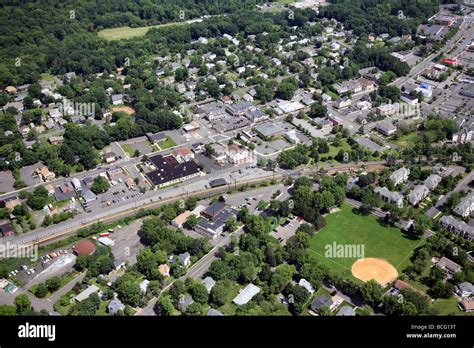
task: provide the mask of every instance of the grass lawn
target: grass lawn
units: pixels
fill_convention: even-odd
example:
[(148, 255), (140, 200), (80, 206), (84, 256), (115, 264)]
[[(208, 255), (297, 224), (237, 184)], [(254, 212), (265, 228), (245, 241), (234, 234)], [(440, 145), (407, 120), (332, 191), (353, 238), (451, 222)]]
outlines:
[(474, 313), (467, 313), (463, 311), (460, 310), (458, 306), (458, 301), (454, 296), (448, 299), (438, 299), (433, 303), (432, 308), (438, 311), (438, 315), (443, 315), (445, 316), (450, 315), (474, 315)]
[(340, 96), (335, 93), (331, 91), (328, 91), (324, 93), (328, 95), (334, 100), (335, 101), (341, 98)]
[(360, 244), (364, 246), (364, 257), (372, 257), (386, 259), (396, 268), (399, 273), (410, 264), (409, 259), (414, 249), (425, 240), (413, 239), (402, 232), (399, 228), (381, 225), (375, 216), (371, 215), (365, 216), (354, 213), (352, 205), (344, 204), (339, 212), (328, 215), (326, 218), (327, 225), (311, 239), (309, 250), (311, 255), (320, 262), (346, 278), (357, 280), (352, 276), (351, 266), (358, 258), (329, 258), (325, 257), (325, 246), (334, 244)]
[(400, 137), (397, 141), (392, 141), (397, 145), (403, 148), (410, 149), (414, 147), (416, 143), (420, 141), (420, 136), (416, 133), (411, 133)]
[(98, 36), (107, 40), (118, 40), (144, 36), (151, 28), (157, 28), (175, 25), (179, 25), (188, 24), (185, 22), (172, 22), (158, 25), (148, 26), (133, 28), (126, 26), (115, 28), (111, 28), (102, 30), (98, 32)]
[(152, 147), (153, 151), (159, 151), (167, 149), (173, 147), (177, 145), (175, 141), (171, 138), (168, 136), (166, 140), (155, 145), (151, 145), (151, 142), (150, 145)]
[(135, 153), (135, 149), (129, 144), (123, 144), (121, 146), (123, 150), (129, 157), (133, 157), (134, 153)]
[(41, 75), (41, 79), (52, 82), (53, 80), (54, 82), (54, 76), (50, 74), (44, 73), (42, 74)]
[(242, 289), (246, 286), (241, 285), (236, 282), (232, 282), (232, 285), (228, 299), (228, 303), (227, 303), (216, 309), (218, 310), (226, 315), (235, 315), (238, 306), (233, 303), (232, 301), (238, 294), (240, 289)]
[[(328, 153), (324, 153), (319, 155), (320, 158), (327, 157), (336, 157), (340, 150), (347, 151), (348, 153), (352, 150), (350, 146), (344, 138), (341, 142), (341, 145), (337, 147), (331, 144), (329, 144), (329, 151)], [(318, 161), (317, 163), (318, 167), (319, 167), (323, 168), (325, 165), (335, 163), (339, 163), (335, 160), (328, 160), (324, 161)]]
[(100, 304), (100, 306), (96, 313), (97, 316), (107, 316), (109, 315), (107, 307), (110, 301), (102, 301)]
[(321, 158), (323, 156), (329, 156), (334, 157), (338, 154), (340, 150), (347, 151), (347, 152), (351, 151), (351, 147), (350, 146), (345, 139), (341, 141), (341, 145), (336, 147), (332, 144), (329, 145), (329, 152), (326, 154), (321, 154)]

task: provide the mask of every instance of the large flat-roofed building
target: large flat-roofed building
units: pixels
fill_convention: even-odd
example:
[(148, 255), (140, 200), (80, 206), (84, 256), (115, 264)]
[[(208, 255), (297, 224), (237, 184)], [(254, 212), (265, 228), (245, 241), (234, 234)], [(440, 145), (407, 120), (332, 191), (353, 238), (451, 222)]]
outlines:
[(277, 138), (283, 136), (284, 132), (282, 128), (277, 125), (270, 123), (266, 124), (256, 127), (256, 131), (260, 136), (266, 140), (269, 140)]
[(178, 183), (200, 175), (202, 174), (197, 164), (193, 160), (181, 163), (178, 162), (175, 157), (168, 155), (170, 156), (155, 155), (149, 159), (155, 169), (146, 174), (149, 180), (158, 188), (160, 188), (169, 185)]

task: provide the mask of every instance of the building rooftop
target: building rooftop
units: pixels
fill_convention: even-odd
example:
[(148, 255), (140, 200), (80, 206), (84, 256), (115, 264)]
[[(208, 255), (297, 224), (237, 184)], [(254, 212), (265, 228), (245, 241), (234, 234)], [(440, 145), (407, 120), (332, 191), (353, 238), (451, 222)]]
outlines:
[(255, 284), (250, 283), (233, 299), (233, 303), (237, 305), (243, 305), (249, 302), (255, 295), (259, 293), (261, 289), (257, 286), (253, 285)]

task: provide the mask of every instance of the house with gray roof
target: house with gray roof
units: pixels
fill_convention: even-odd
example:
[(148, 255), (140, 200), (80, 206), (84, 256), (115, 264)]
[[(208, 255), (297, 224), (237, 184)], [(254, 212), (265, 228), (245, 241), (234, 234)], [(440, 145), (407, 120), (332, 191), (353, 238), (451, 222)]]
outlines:
[(401, 183), (405, 182), (408, 178), (410, 173), (410, 170), (404, 167), (402, 167), (392, 173), (389, 178), (395, 186), (400, 184)]
[(212, 289), (216, 283), (216, 282), (212, 277), (208, 276), (201, 281), (202, 283), (206, 288), (208, 293), (210, 293)]
[(452, 232), (468, 240), (474, 240), (474, 227), (466, 223), (466, 222), (455, 219), (452, 215), (448, 215), (442, 217), (439, 221), (442, 227), (443, 227), (447, 230)]
[(453, 210), (454, 213), (464, 218), (469, 216), (474, 210), (474, 191), (473, 191), (460, 201), (460, 202)]
[(178, 258), (183, 265), (187, 267), (188, 266), (191, 264), (190, 255), (190, 253), (188, 252), (186, 252), (179, 255)]
[(459, 284), (457, 284), (455, 289), (457, 294), (463, 298), (469, 298), (474, 295), (474, 285), (469, 282), (464, 282)]
[(462, 267), (460, 265), (453, 261), (445, 257), (443, 257), (436, 263), (436, 267), (437, 267), (448, 272), (449, 274), (453, 274), (462, 271)]
[(407, 198), (411, 205), (415, 206), (419, 204), (421, 201), (427, 197), (430, 191), (425, 185), (418, 185), (408, 194)]
[(435, 189), (440, 183), (442, 181), (442, 177), (436, 174), (432, 174), (426, 178), (424, 182), (424, 185), (430, 189), (431, 191)]
[(311, 302), (311, 303), (310, 307), (313, 312), (318, 313), (320, 309), (324, 306), (330, 307), (334, 304), (333, 303), (332, 299), (324, 295), (322, 295), (317, 297)]
[(384, 201), (388, 203), (395, 204), (400, 208), (404, 207), (403, 206), (403, 199), (402, 195), (398, 192), (392, 192), (385, 187), (375, 187), (374, 192), (380, 196)]
[(121, 94), (116, 94), (111, 96), (111, 100), (113, 105), (118, 105), (123, 104), (123, 95)]
[(114, 315), (120, 310), (124, 311), (125, 306), (119, 299), (115, 299), (110, 301), (107, 307), (108, 307), (108, 312), (113, 315)]
[(395, 133), (397, 129), (398, 128), (391, 123), (392, 122), (386, 121), (382, 121), (378, 123), (377, 122), (375, 129), (381, 133), (386, 136), (389, 136)]
[(181, 297), (178, 304), (178, 308), (181, 312), (185, 312), (189, 305), (190, 305), (195, 302), (194, 301), (191, 295), (186, 295), (188, 296)]

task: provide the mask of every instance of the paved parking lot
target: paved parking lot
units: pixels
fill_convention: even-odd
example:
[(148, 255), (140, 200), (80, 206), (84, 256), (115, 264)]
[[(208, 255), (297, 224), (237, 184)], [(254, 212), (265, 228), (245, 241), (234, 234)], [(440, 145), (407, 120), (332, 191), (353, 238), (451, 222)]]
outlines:
[[(129, 189), (124, 182), (127, 177), (126, 174), (122, 176), (123, 183), (117, 182), (116, 185), (110, 187), (107, 192), (98, 196), (98, 199), (89, 203), (92, 211), (98, 208), (104, 208), (108, 206), (112, 206), (116, 204), (132, 200), (133, 198), (137, 198), (142, 195), (138, 190)], [(110, 204), (107, 203), (110, 202)]]
[(261, 145), (256, 146), (255, 151), (258, 154), (262, 155), (267, 156), (279, 153), (281, 151), (293, 146), (293, 145), (284, 139), (278, 139), (273, 141), (267, 142), (263, 141)]
[(300, 125), (305, 129), (309, 131), (312, 137), (322, 138), (325, 137), (331, 133), (331, 128), (323, 129), (317, 129), (319, 128), (313, 126), (307, 121), (303, 119), (294, 118), (293, 123), (297, 125)]
[(129, 225), (114, 229), (114, 232), (108, 237), (116, 243), (112, 247), (112, 252), (116, 260), (120, 262), (127, 262), (131, 265), (136, 263), (136, 257), (139, 252), (145, 246), (140, 242), (140, 238), (138, 232), (142, 224), (142, 220), (136, 220)]
[(298, 229), (301, 224), (301, 222), (298, 218), (294, 218), (277, 227), (276, 230), (271, 233), (272, 236), (276, 238), (280, 241), (282, 245), (285, 245), (288, 239), (294, 235)]
[(32, 186), (37, 184), (41, 182), (41, 180), (37, 177), (33, 177), (32, 174), (39, 168), (43, 166), (43, 164), (39, 162), (33, 165), (27, 166), (25, 166), (20, 169), (20, 173), (21, 179), (25, 182), (27, 186)]
[[(264, 187), (253, 190), (243, 192), (239, 192), (231, 195), (226, 195), (226, 204), (227, 204), (236, 208), (240, 206), (246, 206), (251, 214), (255, 213), (259, 201), (263, 200), (268, 202), (273, 199), (277, 199), (282, 200), (287, 199), (289, 195), (287, 191), (287, 187), (282, 184)], [(280, 195), (278, 197), (274, 196), (277, 191), (280, 191)]]
[(12, 175), (11, 171), (3, 171), (1, 172), (0, 173), (0, 192), (9, 192), (15, 190), (13, 186), (15, 181)]

